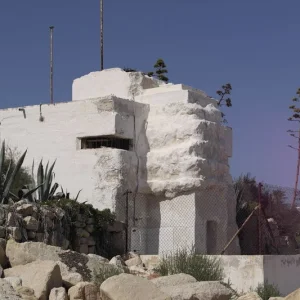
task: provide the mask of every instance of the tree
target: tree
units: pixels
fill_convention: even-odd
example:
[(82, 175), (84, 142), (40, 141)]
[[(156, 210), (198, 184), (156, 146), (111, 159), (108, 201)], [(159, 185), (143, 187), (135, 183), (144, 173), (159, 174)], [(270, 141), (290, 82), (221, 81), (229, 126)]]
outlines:
[(154, 66), (155, 70), (156, 68), (155, 72), (148, 72), (148, 74), (147, 75), (151, 77), (156, 77), (160, 80), (166, 82), (164, 83), (168, 83), (169, 79), (164, 74), (168, 73), (168, 70), (166, 69), (166, 65), (163, 59), (159, 58), (156, 62)]
[[(232, 87), (230, 83), (228, 83), (224, 85), (223, 84), (221, 90), (217, 90), (217, 92), (216, 93), (220, 96), (220, 100), (219, 98), (217, 105), (220, 107), (224, 105), (228, 106), (226, 107), (230, 107), (232, 106), (232, 102), (230, 97), (226, 97), (231, 94)], [(227, 123), (227, 120), (223, 117), (225, 117), (225, 114), (222, 112), (221, 112), (223, 120), (223, 123)]]
[(292, 208), (295, 208), (296, 199), (297, 197), (298, 184), (300, 165), (300, 108), (297, 107), (296, 104), (300, 99), (300, 88), (297, 89), (296, 96), (292, 99), (293, 103), (294, 104), (288, 107), (292, 110), (292, 116), (287, 120), (298, 122), (298, 125), (299, 129), (297, 130), (288, 130), (288, 132), (292, 137), (296, 139), (298, 144), (297, 148), (290, 145), (288, 146), (298, 151), (297, 161), (296, 174), (294, 189), (294, 194), (292, 202)]

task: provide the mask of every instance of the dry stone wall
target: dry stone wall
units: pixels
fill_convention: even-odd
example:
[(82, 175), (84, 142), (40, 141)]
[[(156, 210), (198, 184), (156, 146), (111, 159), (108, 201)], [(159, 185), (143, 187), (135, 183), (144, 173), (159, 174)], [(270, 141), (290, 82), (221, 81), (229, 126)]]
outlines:
[[(32, 203), (23, 200), (11, 205), (0, 205), (0, 240), (4, 241), (12, 238), (18, 242), (25, 242), (29, 241), (36, 242), (42, 242), (49, 245), (61, 247), (63, 250), (69, 249), (86, 254), (105, 254), (109, 257), (122, 250), (122, 238), (124, 235), (124, 227), (118, 223), (111, 225), (101, 236), (97, 231), (97, 221), (92, 215), (82, 214), (71, 215), (67, 210), (60, 207), (54, 207)], [(112, 253), (103, 253), (105, 250)]]

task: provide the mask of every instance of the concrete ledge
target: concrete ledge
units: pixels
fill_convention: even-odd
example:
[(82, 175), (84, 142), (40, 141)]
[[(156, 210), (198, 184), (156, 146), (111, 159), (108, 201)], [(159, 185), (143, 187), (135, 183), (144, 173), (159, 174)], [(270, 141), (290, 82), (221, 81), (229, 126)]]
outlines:
[[(287, 295), (298, 289), (300, 285), (299, 281), (300, 275), (300, 255), (275, 255), (265, 256), (255, 255), (251, 256), (241, 255), (218, 255), (214, 257), (220, 258), (224, 269), (225, 277), (225, 283), (229, 278), (234, 289), (241, 293), (244, 292), (248, 292), (252, 289), (254, 289), (261, 283), (268, 281), (268, 283), (276, 285), (283, 296)], [(159, 264), (161, 258), (157, 255), (141, 255), (141, 259), (147, 268), (151, 269), (156, 268)]]

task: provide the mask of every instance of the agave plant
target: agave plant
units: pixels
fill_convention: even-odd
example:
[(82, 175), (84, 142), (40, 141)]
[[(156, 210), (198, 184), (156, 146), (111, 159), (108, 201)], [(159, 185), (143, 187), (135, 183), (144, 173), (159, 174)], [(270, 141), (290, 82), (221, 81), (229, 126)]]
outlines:
[[(10, 202), (10, 200), (13, 201), (18, 201), (19, 199), (20, 198), (11, 192), (11, 188), (17, 176), (20, 171), (26, 155), (27, 154), (27, 150), (24, 152), (13, 167), (12, 158), (6, 171), (4, 167), (4, 166), (6, 150), (5, 145), (5, 141), (3, 141), (2, 144), (0, 152), (0, 200), (1, 204), (6, 204)], [(30, 195), (35, 191), (31, 191), (27, 190), (29, 191), (23, 195), (26, 196), (26, 197)]]
[[(47, 164), (45, 169), (41, 159), (37, 172), (37, 182), (35, 184), (33, 170), (34, 172), (34, 163), (33, 161), (32, 172), (33, 183), (31, 187), (25, 186), (19, 193), (19, 198), (26, 198), (32, 202), (44, 202), (49, 200), (58, 199), (69, 199), (69, 192), (65, 194), (63, 189), (61, 186), (61, 192), (56, 193), (59, 186), (59, 184), (55, 183), (52, 185), (55, 175), (53, 171), (56, 161), (49, 167), (49, 161)], [(77, 195), (75, 200), (77, 201), (80, 191), (79, 191)]]

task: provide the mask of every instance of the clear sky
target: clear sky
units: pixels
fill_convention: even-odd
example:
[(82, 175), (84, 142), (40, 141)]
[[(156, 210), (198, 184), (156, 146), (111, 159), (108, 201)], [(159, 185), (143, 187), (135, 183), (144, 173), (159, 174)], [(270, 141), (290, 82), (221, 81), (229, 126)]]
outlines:
[[(234, 135), (231, 168), (233, 176), (248, 172), (267, 183), (288, 186), (294, 185), (297, 152), (286, 146), (294, 141), (285, 131), (292, 125), (287, 120), (289, 114), (288, 107), (291, 99), (300, 85), (300, 0), (249, 1), (233, 0), (226, 1), (222, 0), (105, 0), (105, 68), (118, 67), (130, 67), (146, 71), (151, 70), (156, 59), (162, 57), (168, 66), (170, 82), (184, 83), (203, 90), (211, 96), (215, 96), (215, 92), (222, 84), (230, 82), (233, 88), (232, 97), (233, 107), (225, 111), (229, 123), (233, 128)], [(49, 1), (33, 0), (0, 0), (0, 108), (20, 106), (49, 102), (49, 25), (55, 25), (54, 39), (55, 79), (54, 96), (56, 102), (71, 100), (71, 87), (73, 79), (100, 68), (99, 15), (99, 0), (53, 0)]]

